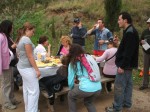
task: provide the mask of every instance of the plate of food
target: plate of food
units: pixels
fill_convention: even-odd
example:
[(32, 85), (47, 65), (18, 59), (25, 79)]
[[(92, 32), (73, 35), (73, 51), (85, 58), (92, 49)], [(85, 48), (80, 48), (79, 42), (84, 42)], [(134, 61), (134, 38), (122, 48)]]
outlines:
[(47, 66), (45, 63), (36, 61), (36, 63), (37, 67), (42, 68)]

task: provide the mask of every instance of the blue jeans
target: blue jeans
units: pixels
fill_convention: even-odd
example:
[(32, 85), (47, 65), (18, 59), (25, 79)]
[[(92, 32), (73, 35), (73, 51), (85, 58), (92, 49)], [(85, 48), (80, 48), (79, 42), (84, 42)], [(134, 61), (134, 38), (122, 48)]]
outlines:
[(123, 74), (119, 74), (117, 73), (115, 80), (114, 86), (115, 84), (114, 91), (114, 103), (113, 105), (115, 110), (117, 111), (122, 110), (123, 107), (130, 108), (132, 105), (132, 100), (131, 102), (132, 96), (132, 90), (133, 86), (132, 75), (132, 70), (125, 70)]

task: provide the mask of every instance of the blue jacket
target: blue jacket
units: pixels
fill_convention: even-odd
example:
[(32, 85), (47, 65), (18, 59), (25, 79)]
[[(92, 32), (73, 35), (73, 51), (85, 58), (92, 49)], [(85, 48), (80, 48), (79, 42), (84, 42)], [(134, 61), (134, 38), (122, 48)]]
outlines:
[(100, 81), (96, 82), (89, 81), (91, 80), (88, 78), (88, 73), (84, 66), (82, 66), (80, 62), (77, 62), (77, 68), (75, 71), (70, 63), (69, 65), (68, 70), (68, 85), (70, 89), (73, 89), (74, 85), (74, 81), (75, 77), (77, 77), (79, 81), (79, 89), (85, 92), (95, 92), (102, 89), (101, 83)]
[(109, 38), (113, 38), (112, 35), (112, 33), (106, 28), (105, 28), (101, 31), (98, 29), (93, 30), (90, 35), (95, 35), (94, 48), (94, 50), (106, 50), (107, 48), (107, 43), (105, 43), (102, 45), (99, 44), (99, 40), (108, 40)]
[(80, 44), (78, 45), (85, 46), (85, 40), (84, 36), (86, 35), (87, 31), (87, 29), (83, 27), (81, 28), (77, 27), (79, 26), (74, 26), (71, 30), (71, 36), (73, 39), (73, 43)]

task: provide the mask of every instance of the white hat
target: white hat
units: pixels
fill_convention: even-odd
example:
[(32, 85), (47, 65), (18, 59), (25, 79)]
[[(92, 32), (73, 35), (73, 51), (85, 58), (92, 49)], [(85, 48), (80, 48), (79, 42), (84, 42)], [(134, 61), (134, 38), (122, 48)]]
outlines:
[(150, 23), (150, 17), (147, 21), (147, 23)]

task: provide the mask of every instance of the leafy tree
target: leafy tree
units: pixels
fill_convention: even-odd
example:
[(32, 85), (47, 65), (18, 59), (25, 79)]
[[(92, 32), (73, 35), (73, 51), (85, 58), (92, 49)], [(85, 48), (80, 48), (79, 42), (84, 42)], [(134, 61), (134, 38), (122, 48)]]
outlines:
[(120, 13), (122, 5), (122, 0), (104, 0), (106, 13), (105, 21), (108, 28), (113, 32), (117, 30), (118, 29), (117, 25), (118, 26), (117, 22), (119, 13)]

